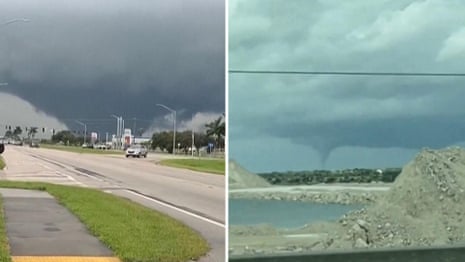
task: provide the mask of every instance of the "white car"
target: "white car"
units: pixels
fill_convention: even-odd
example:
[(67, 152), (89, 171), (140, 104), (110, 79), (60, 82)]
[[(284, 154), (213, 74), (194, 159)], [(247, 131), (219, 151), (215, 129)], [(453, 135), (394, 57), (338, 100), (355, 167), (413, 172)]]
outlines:
[(146, 158), (147, 156), (148, 151), (146, 147), (138, 144), (134, 145), (133, 145), (128, 148), (127, 147), (126, 154), (125, 152), (126, 157), (132, 156), (134, 157), (138, 157), (140, 158), (142, 156)]
[(101, 149), (103, 150), (110, 149), (108, 145), (104, 144), (95, 144), (94, 147), (94, 149)]

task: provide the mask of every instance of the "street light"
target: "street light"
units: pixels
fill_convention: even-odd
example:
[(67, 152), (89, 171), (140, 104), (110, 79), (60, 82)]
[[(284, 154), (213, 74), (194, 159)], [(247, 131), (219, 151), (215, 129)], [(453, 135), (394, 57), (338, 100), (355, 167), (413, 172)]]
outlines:
[[(13, 23), (20, 22), (28, 22), (32, 21), (30, 19), (22, 18), (14, 18), (16, 19), (12, 19), (4, 22), (0, 24), (0, 27), (3, 27)], [(8, 83), (0, 83), (0, 86), (4, 86), (8, 85)]]
[(122, 125), (122, 116), (117, 116), (112, 114), (111, 116), (117, 119), (117, 127), (116, 136), (117, 140), (116, 145), (119, 149), (119, 146), (121, 139), (120, 137), (122, 132), (121, 133)]
[(6, 21), (1, 24), (0, 25), (1, 26), (6, 26), (13, 23), (20, 22), (24, 22), (26, 23), (31, 21), (30, 19), (24, 18), (17, 18), (13, 19)]
[(162, 104), (156, 104), (156, 105), (164, 108), (171, 112), (173, 115), (173, 150), (172, 154), (174, 155), (175, 154), (176, 142), (175, 144), (176, 138), (176, 111)]
[[(25, 18), (17, 18), (15, 19), (9, 20), (4, 22), (0, 24), (0, 27), (4, 27), (10, 24), (17, 22), (30, 22), (30, 20)], [(4, 145), (2, 140), (0, 143), (0, 154), (3, 153), (4, 149)], [(4, 86), (8, 85), (8, 83), (0, 83), (0, 86)]]
[(86, 124), (83, 123), (77, 120), (74, 121), (77, 121), (75, 122), (84, 126), (84, 144), (83, 142), (84, 146), (86, 143), (86, 139), (87, 129)]
[[(16, 19), (12, 19), (4, 22), (0, 24), (0, 27), (3, 27), (13, 23), (20, 22), (29, 22), (32, 20), (25, 18), (14, 18)], [(8, 85), (8, 83), (0, 83), (0, 86), (4, 86)]]

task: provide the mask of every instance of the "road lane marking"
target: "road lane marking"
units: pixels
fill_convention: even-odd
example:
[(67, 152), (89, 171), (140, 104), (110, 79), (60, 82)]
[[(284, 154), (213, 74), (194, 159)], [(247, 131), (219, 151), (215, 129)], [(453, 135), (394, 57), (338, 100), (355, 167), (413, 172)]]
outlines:
[(114, 257), (96, 257), (74, 256), (12, 256), (12, 261), (15, 262), (121, 262), (118, 258)]
[(37, 164), (45, 168), (46, 169), (51, 170), (53, 169), (49, 166), (42, 163), (37, 162)]
[[(175, 210), (179, 212), (190, 216), (201, 220), (215, 225), (224, 228), (226, 228), (225, 224), (223, 224), (212, 219), (197, 214), (178, 207), (174, 205), (148, 197), (144, 195), (130, 190), (125, 189), (121, 191), (123, 191), (142, 198), (156, 203), (162, 206)], [(105, 182), (105, 180), (103, 180), (97, 177), (93, 176), (75, 168), (74, 170), (71, 170), (71, 172), (78, 173), (98, 181), (101, 182)], [(39, 157), (43, 160), (56, 164), (52, 161), (46, 158), (43, 157)]]
[(225, 225), (221, 223), (217, 222), (213, 220), (196, 214), (182, 209), (177, 207), (148, 197), (138, 193), (128, 190), (125, 189), (124, 191), (131, 194), (138, 196), (145, 199), (156, 203), (163, 206), (173, 209), (177, 211), (188, 215), (204, 221), (215, 225), (220, 227), (225, 228)]
[(70, 180), (74, 183), (81, 186), (85, 187), (89, 187), (88, 186), (81, 182), (77, 180), (71, 176), (67, 174), (59, 172), (60, 171), (56, 171), (56, 173), (65, 177)]

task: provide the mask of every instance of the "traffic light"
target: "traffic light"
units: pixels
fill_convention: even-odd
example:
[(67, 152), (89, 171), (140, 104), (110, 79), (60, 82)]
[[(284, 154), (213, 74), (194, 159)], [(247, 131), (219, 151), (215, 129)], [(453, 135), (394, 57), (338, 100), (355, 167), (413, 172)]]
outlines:
[(42, 132), (45, 133), (45, 128), (42, 128)]

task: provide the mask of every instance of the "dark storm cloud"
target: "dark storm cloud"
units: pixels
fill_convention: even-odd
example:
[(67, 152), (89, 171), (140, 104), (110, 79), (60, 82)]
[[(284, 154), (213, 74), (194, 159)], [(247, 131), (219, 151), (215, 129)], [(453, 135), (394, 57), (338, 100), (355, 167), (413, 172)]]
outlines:
[[(401, 78), (372, 80), (362, 79), (307, 77), (290, 86), (288, 80), (276, 85), (280, 77), (263, 76), (254, 78), (253, 83), (260, 83), (261, 89), (249, 88), (230, 96), (230, 107), (231, 139), (241, 139), (241, 137), (255, 137), (259, 140), (261, 135), (266, 134), (281, 138), (288, 138), (296, 144), (311, 146), (320, 152), (321, 157), (324, 161), (335, 148), (349, 146), (376, 148), (402, 148), (443, 147), (465, 140), (465, 110), (462, 105), (465, 92), (463, 88), (465, 81), (461, 79), (417, 79)], [(251, 81), (250, 77), (231, 76), (239, 83)], [(319, 88), (312, 88), (315, 84)]]
[(3, 89), (27, 100), (40, 109), (59, 118), (72, 118), (107, 117), (112, 114), (150, 119), (170, 113), (154, 105), (159, 102), (184, 113), (178, 115), (179, 119), (187, 119), (197, 112), (224, 112), (224, 3), (220, 1), (121, 1), (57, 1), (53, 0), (41, 1), (24, 0), (4, 3), (0, 12), (0, 22), (23, 16), (32, 20), (28, 23), (15, 23), (0, 28), (0, 79), (10, 85)]
[[(248, 70), (349, 71), (388, 72), (428, 72), (463, 73), (463, 63), (465, 56), (465, 33), (464, 20), (465, 4), (461, 1), (439, 1), (435, 0), (415, 1), (291, 1), (292, 5), (282, 8), (284, 1), (271, 1), (265, 9), (256, 1), (231, 0), (230, 5), (230, 68)], [(250, 75), (230, 74), (230, 138), (232, 143), (253, 137), (258, 140), (265, 135), (288, 140), (299, 145), (307, 145), (317, 149), (324, 161), (335, 148), (347, 146), (369, 148), (401, 148), (442, 147), (465, 141), (465, 109), (463, 103), (465, 78), (417, 77)]]

